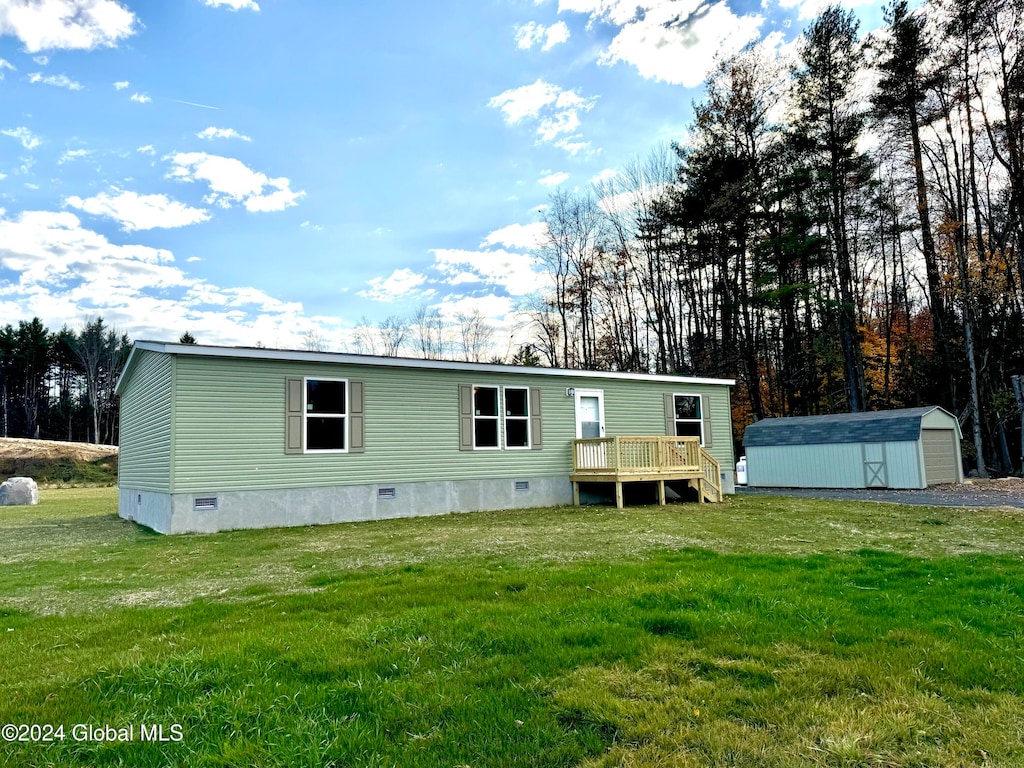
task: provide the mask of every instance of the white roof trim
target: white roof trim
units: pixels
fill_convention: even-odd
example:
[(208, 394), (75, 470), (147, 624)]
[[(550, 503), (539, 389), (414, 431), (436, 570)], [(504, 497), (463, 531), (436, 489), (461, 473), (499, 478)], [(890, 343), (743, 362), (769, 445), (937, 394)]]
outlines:
[(199, 356), (339, 364), (351, 365), (450, 370), (454, 371), (541, 375), (584, 378), (597, 378), (730, 386), (735, 384), (735, 380), (622, 372), (592, 371), (460, 362), (308, 351), (198, 345), (148, 341), (136, 341), (115, 390), (120, 393), (122, 383), (130, 369), (137, 351), (141, 349), (160, 353)]

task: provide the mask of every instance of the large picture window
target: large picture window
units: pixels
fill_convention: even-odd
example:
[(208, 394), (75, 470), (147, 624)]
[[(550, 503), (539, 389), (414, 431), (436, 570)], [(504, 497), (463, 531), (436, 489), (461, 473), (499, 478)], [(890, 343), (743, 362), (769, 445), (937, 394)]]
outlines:
[(499, 391), (498, 387), (477, 386), (473, 387), (473, 414), (474, 448), (495, 449), (500, 448), (499, 435)]
[(530, 436), (529, 389), (523, 388), (504, 387), (505, 409), (505, 447), (509, 449), (527, 449), (531, 447)]
[(326, 451), (339, 452), (347, 451), (348, 394), (348, 380), (306, 378), (305, 383), (305, 451), (310, 452)]
[(698, 395), (675, 394), (674, 399), (675, 436), (699, 437), (701, 445), (704, 445), (703, 425), (702, 398)]

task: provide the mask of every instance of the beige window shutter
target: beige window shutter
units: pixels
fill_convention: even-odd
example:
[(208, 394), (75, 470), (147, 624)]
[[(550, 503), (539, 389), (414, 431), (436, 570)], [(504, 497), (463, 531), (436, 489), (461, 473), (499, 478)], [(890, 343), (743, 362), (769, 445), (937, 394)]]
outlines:
[(664, 396), (665, 434), (676, 437), (675, 409), (674, 398), (673, 394), (666, 393)]
[(304, 415), (302, 409), (303, 399), (303, 378), (286, 378), (285, 397), (286, 402), (285, 421), (285, 443), (284, 450), (285, 454), (301, 454), (303, 450), (303, 443)]
[(709, 398), (702, 395), (700, 398), (700, 405), (704, 440), (703, 447), (707, 448), (711, 448), (713, 443), (712, 434), (712, 422), (708, 405)]
[(473, 450), (474, 441), (473, 436), (473, 389), (471, 385), (459, 384), (459, 450)]
[(530, 414), (531, 450), (541, 450), (543, 446), (542, 421), (542, 403), (541, 390), (537, 388), (530, 388), (530, 400), (529, 404)]
[(365, 453), (364, 432), (364, 383), (360, 381), (349, 380), (349, 402), (350, 438), (349, 453)]
[(532, 451), (540, 451), (544, 446), (544, 440), (543, 411), (541, 407), (541, 390), (530, 386), (529, 391), (529, 446)]

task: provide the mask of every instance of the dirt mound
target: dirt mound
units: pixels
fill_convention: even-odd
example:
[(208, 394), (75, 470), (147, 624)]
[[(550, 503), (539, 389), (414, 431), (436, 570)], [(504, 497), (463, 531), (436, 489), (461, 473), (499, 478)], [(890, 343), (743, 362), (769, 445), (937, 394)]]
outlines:
[(53, 484), (93, 484), (108, 485), (116, 482), (117, 472), (118, 447), (75, 442), (67, 442), (18, 438), (0, 438), (0, 480), (13, 476), (25, 476), (34, 478), (38, 483)]
[(89, 443), (26, 439), (22, 438), (0, 438), (0, 459), (27, 458), (42, 458), (49, 459), (70, 458), (81, 461), (91, 461), (118, 454), (118, 446), (98, 445)]

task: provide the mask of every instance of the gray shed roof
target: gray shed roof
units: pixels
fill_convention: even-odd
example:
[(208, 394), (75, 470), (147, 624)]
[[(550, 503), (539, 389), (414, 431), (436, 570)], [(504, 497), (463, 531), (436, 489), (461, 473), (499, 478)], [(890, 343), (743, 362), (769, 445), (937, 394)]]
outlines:
[(933, 411), (942, 409), (936, 406), (906, 409), (803, 417), (773, 418), (762, 420), (748, 426), (744, 434), (744, 446), (798, 445), (871, 442), (916, 441), (920, 435), (922, 418)]

